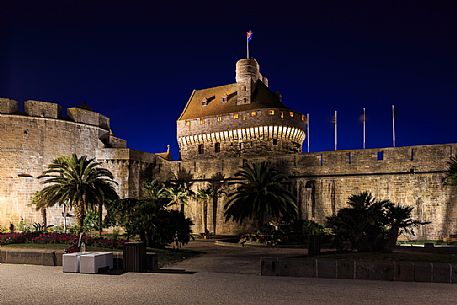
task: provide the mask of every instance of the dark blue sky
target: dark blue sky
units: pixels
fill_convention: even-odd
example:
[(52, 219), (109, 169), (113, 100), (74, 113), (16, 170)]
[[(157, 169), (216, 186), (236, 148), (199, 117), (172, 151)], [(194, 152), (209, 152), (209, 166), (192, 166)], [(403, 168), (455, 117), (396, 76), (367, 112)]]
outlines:
[(131, 148), (153, 152), (165, 151), (167, 144), (171, 144), (176, 158), (176, 120), (193, 90), (235, 82), (235, 61), (245, 56), (245, 31), (254, 31), (250, 54), (260, 62), (262, 74), (268, 77), (273, 91), (281, 91), (285, 103), (291, 108), (311, 115), (311, 151), (333, 150), (332, 112), (338, 110), (339, 149), (358, 149), (362, 147), (362, 125), (359, 119), (363, 107), (367, 107), (367, 148), (391, 146), (391, 104), (397, 107), (397, 146), (457, 142), (456, 124), (457, 102), (457, 5), (450, 1), (317, 1), (275, 1), (272, 5), (266, 2), (206, 1), (125, 1), (0, 1), (0, 96), (20, 100), (32, 99), (58, 102), (65, 107), (75, 106), (85, 102), (95, 110), (110, 117), (113, 131), (118, 136), (127, 140)]

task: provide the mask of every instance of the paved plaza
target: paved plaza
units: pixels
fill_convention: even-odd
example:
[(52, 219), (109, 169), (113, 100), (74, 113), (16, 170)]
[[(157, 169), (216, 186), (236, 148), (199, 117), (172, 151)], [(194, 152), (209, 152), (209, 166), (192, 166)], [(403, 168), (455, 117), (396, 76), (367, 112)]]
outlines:
[(240, 248), (212, 246), (208, 243), (197, 242), (191, 244), (188, 248), (204, 250), (208, 253), (174, 265), (161, 273), (108, 275), (64, 274), (61, 267), (49, 267), (41, 266), (0, 264), (0, 305), (19, 304), (49, 305), (56, 304), (205, 304), (211, 305), (220, 304), (399, 304), (456, 304), (457, 290), (455, 285), (406, 282), (392, 282), (281, 277), (262, 277), (258, 275), (259, 257), (263, 255), (298, 255), (303, 250), (293, 249)]

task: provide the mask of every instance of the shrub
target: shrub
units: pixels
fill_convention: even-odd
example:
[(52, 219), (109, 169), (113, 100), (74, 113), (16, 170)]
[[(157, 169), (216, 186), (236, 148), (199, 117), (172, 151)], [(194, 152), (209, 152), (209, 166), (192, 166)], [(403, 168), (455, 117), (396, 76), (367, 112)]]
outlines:
[(393, 204), (388, 200), (377, 200), (370, 194), (365, 192), (349, 197), (349, 207), (340, 209), (336, 215), (327, 218), (326, 226), (331, 229), (335, 235), (335, 240), (337, 248), (341, 250), (345, 249), (356, 250), (360, 252), (369, 251), (391, 251), (396, 242), (399, 235), (403, 232), (414, 235), (414, 227), (430, 223), (412, 219), (411, 213), (413, 208)]
[(128, 237), (139, 235), (140, 239), (145, 242), (148, 246), (163, 247), (173, 242), (185, 244), (189, 241), (191, 232), (190, 226), (193, 224), (190, 219), (185, 217), (182, 213), (174, 210), (165, 210), (163, 201), (155, 199), (140, 199), (129, 198), (117, 200), (111, 203), (107, 208), (107, 215), (105, 218), (105, 226), (119, 225), (125, 227)]

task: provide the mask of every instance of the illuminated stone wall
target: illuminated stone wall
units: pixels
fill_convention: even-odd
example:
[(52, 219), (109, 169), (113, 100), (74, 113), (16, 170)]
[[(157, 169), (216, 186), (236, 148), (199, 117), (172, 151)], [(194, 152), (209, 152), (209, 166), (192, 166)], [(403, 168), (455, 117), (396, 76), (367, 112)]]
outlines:
[[(140, 184), (151, 171), (151, 164), (155, 163), (155, 155), (133, 151), (126, 148), (126, 142), (112, 135), (109, 124), (109, 119), (98, 113), (76, 108), (72, 108), (68, 110), (69, 119), (62, 119), (60, 106), (54, 103), (33, 101), (27, 101), (25, 105), (26, 115), (17, 115), (17, 102), (7, 99), (0, 99), (0, 177), (0, 225), (7, 226), (11, 222), (15, 225), (22, 219), (30, 223), (41, 222), (41, 214), (30, 206), (32, 195), (43, 187), (37, 177), (44, 171), (49, 163), (57, 157), (74, 154), (85, 155), (103, 162), (104, 166), (112, 170), (118, 183), (117, 189), (122, 197), (137, 196), (140, 192)], [(61, 208), (54, 208), (48, 210), (48, 224), (62, 224)]]
[[(389, 199), (396, 203), (414, 206), (414, 217), (424, 221), (432, 221), (430, 225), (423, 226), (418, 230), (416, 238), (425, 239), (434, 239), (446, 237), (452, 234), (457, 234), (457, 189), (453, 187), (443, 187), (442, 182), (449, 157), (457, 153), (457, 144), (443, 145), (415, 146), (407, 147), (343, 151), (250, 158), (224, 158), (209, 160), (198, 160), (183, 162), (172, 162), (162, 161), (162, 171), (157, 175), (172, 176), (166, 171), (176, 171), (180, 168), (192, 173), (194, 181), (193, 190), (206, 187), (210, 178), (219, 171), (227, 180), (247, 161), (255, 162), (268, 160), (288, 173), (292, 181), (291, 189), (297, 197), (300, 219), (313, 219), (319, 222), (324, 222), (326, 217), (332, 215), (345, 206), (349, 195), (366, 191), (371, 192), (377, 199)], [(217, 216), (218, 234), (238, 234), (248, 229), (231, 222), (224, 223), (223, 207), (227, 199), (225, 195), (219, 199)], [(194, 232), (203, 232), (201, 205), (193, 200), (186, 212), (195, 221)], [(212, 208), (210, 205), (209, 219), (209, 229), (212, 230)]]
[[(182, 121), (177, 122), (179, 147), (182, 160), (205, 159), (219, 157), (236, 157), (265, 155), (273, 152), (277, 154), (288, 154), (301, 152), (303, 142), (305, 138), (305, 118), (302, 114), (285, 109), (275, 109), (259, 109), (246, 112), (238, 112), (212, 117), (208, 117)], [(219, 151), (215, 148), (219, 145)]]

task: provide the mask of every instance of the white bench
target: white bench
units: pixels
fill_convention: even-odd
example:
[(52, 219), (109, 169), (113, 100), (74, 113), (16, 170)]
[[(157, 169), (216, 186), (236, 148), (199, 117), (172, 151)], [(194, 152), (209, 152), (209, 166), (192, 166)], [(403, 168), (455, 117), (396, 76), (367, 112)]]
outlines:
[(99, 272), (99, 269), (104, 268), (112, 269), (113, 265), (113, 257), (112, 252), (88, 252), (90, 253), (85, 253), (79, 256), (80, 258), (80, 273), (93, 274)]
[(73, 253), (69, 253), (63, 254), (63, 261), (62, 259), (63, 271), (65, 273), (79, 273), (80, 271), (80, 255), (84, 253), (81, 252), (75, 252)]

